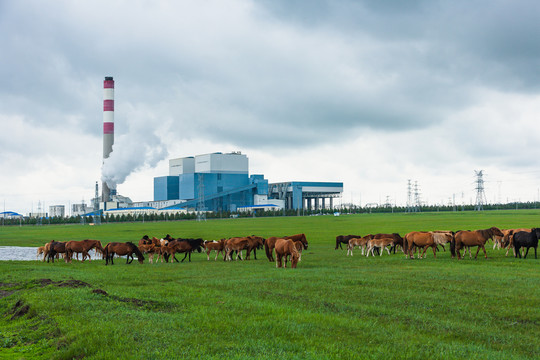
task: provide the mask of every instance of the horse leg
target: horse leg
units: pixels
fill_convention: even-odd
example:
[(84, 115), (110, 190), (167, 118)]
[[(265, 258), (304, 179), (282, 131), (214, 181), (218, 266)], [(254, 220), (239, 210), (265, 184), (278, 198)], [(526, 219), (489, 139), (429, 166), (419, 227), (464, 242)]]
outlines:
[[(475, 261), (477, 258), (477, 256), (481, 247), (481, 245), (478, 245), (477, 247), (477, 251), (475, 255)], [(486, 253), (486, 257), (487, 259), (487, 255)], [(484, 248), (483, 245), (482, 248)], [(484, 251), (485, 253), (485, 248)]]
[(433, 249), (435, 259), (436, 257), (437, 246), (433, 247), (432, 246)]
[(528, 252), (530, 248), (531, 247), (527, 247), (524, 257), (524, 260), (528, 254)]

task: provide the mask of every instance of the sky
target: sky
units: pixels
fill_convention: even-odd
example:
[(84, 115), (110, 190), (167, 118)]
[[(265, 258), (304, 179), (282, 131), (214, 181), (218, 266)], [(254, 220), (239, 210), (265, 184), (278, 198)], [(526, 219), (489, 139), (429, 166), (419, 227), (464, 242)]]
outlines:
[(540, 200), (540, 157), (536, 139), (540, 129), (540, 21), (540, 2), (531, 0), (387, 0), (290, 0), (68, 1), (0, 0), (0, 170), (0, 208), (25, 213), (52, 206), (89, 202), (102, 175), (103, 77), (115, 77), (115, 145), (105, 167), (118, 183), (118, 192), (136, 201), (153, 200), (153, 177), (168, 175), (168, 159), (208, 153), (239, 151), (248, 156), (251, 174), (264, 174), (270, 183), (288, 181), (336, 181), (344, 183), (344, 194), (338, 203), (406, 205), (409, 181), (418, 184), (421, 201), (429, 204), (474, 203), (476, 196), (475, 170), (483, 170), (486, 198), (489, 203)]

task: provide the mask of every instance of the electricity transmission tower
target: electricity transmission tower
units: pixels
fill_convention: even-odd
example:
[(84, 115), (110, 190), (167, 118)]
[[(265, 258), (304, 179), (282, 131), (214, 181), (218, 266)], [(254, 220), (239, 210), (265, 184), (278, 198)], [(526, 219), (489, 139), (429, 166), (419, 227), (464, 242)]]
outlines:
[(478, 170), (480, 171), (475, 170), (476, 178), (476, 192), (477, 190), (476, 200), (475, 211), (482, 211), (483, 209), (483, 205), (487, 203), (485, 194), (484, 189), (483, 170)]
[(412, 206), (412, 186), (411, 181), (412, 180), (408, 179), (407, 188), (407, 205), (406, 203), (407, 210), (405, 211), (410, 212), (412, 212), (413, 211)]
[(415, 195), (414, 204), (414, 211), (416, 212), (420, 212), (421, 208), (420, 192), (419, 191), (418, 183), (419, 182), (415, 181), (414, 188), (414, 197)]

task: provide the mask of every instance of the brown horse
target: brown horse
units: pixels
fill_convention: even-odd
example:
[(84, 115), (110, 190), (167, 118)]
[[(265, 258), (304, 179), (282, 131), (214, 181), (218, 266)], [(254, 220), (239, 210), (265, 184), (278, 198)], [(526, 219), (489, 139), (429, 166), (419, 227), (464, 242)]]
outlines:
[[(276, 240), (281, 238), (286, 239), (290, 239), (296, 242), (300, 241), (303, 245), (303, 248), (306, 249), (308, 248), (308, 242), (306, 238), (305, 234), (301, 233), (302, 234), (297, 234), (288, 236), (280, 237), (271, 237), (266, 240), (265, 245), (266, 255), (270, 262), (273, 262), (274, 260), (273, 256), (273, 252), (275, 245)], [(301, 259), (301, 254), (300, 257)]]
[(371, 253), (372, 256), (376, 256), (374, 254), (374, 249), (378, 247), (380, 254), (381, 257), (385, 248), (390, 256), (390, 251), (389, 247), (394, 247), (394, 238), (392, 237), (388, 237), (386, 238), (375, 238), (368, 241), (367, 246), (367, 251), (366, 255), (367, 257)]
[(361, 250), (361, 254), (364, 255), (365, 251), (366, 248), (369, 240), (373, 239), (373, 235), (369, 234), (362, 237), (357, 237), (349, 239), (349, 241), (347, 247), (347, 256), (349, 255), (353, 256), (353, 251), (355, 246), (359, 247)]
[(466, 246), (477, 246), (477, 251), (475, 256), (475, 260), (481, 247), (483, 250), (487, 260), (487, 254), (485, 248), (485, 243), (491, 238), (495, 236), (504, 236), (500, 229), (496, 227), (491, 227), (491, 228), (482, 230), (466, 231), (460, 231), (456, 233), (450, 247), (452, 253), (452, 257), (455, 257), (455, 253), (457, 252), (458, 258), (460, 261), (461, 257), (460, 250)]
[(300, 254), (295, 246), (295, 242), (290, 239), (277, 239), (275, 243), (275, 247), (274, 247), (276, 254), (276, 268), (282, 267), (282, 260), (284, 257), (283, 266), (286, 269), (287, 257), (291, 255), (291, 267), (296, 269)]
[(50, 259), (54, 264), (54, 259), (60, 253), (65, 255), (66, 250), (65, 247), (66, 242), (58, 242), (54, 240), (45, 245), (44, 256), (43, 260), (44, 262), (46, 257), (48, 263)]
[(82, 260), (84, 263), (86, 256), (91, 260), (89, 253), (90, 250), (95, 249), (96, 253), (103, 254), (103, 248), (101, 242), (97, 240), (86, 239), (81, 241), (69, 241), (65, 244), (66, 252), (66, 256), (65, 261), (71, 263), (73, 253), (82, 253)]
[(210, 260), (209, 254), (213, 251), (216, 251), (216, 256), (214, 260), (216, 261), (219, 254), (224, 252), (225, 250), (225, 239), (221, 239), (220, 241), (205, 241), (203, 245), (206, 250), (207, 256), (207, 260)]
[[(106, 261), (107, 266), (110, 260), (112, 266), (114, 264), (113, 260), (115, 254), (121, 256), (126, 255), (126, 264), (131, 264), (134, 258), (133, 256), (134, 252), (138, 259), (139, 263), (143, 264), (144, 260), (144, 256), (141, 252), (136, 245), (131, 242), (122, 243), (118, 242), (111, 242), (106, 245), (104, 249), (104, 254)], [(131, 256), (131, 261), (129, 260)]]
[(387, 233), (380, 233), (373, 236), (373, 239), (383, 239), (390, 238), (394, 239), (394, 241), (391, 252), (392, 251), (395, 255), (395, 250), (397, 246), (401, 246), (400, 247), (404, 253), (403, 246), (404, 239), (397, 233), (391, 233), (393, 234)]
[(421, 248), (425, 249), (421, 255), (419, 251), (419, 258), (422, 258), (425, 254), (428, 248), (431, 247), (434, 253), (434, 257), (436, 257), (436, 246), (432, 232), (418, 232), (414, 231), (405, 235), (404, 242), (405, 255), (412, 259), (414, 258), (413, 251), (415, 247)]
[(183, 262), (189, 255), (189, 263), (191, 260), (191, 254), (193, 251), (202, 252), (202, 248), (204, 243), (203, 239), (200, 238), (196, 239), (183, 239), (179, 238), (168, 242), (168, 243), (163, 249), (165, 257), (167, 263), (171, 254), (175, 262), (179, 262), (174, 255), (177, 253), (185, 253), (184, 258), (180, 261)]
[(232, 262), (232, 257), (231, 255), (233, 251), (237, 252), (235, 260), (239, 260), (237, 259), (243, 260), (241, 256), (241, 250), (247, 250), (250, 246), (250, 240), (246, 237), (235, 237), (225, 240), (225, 259)]
[(349, 240), (353, 238), (360, 238), (363, 236), (359, 235), (339, 235), (337, 236), (336, 237), (336, 243), (335, 250), (340, 249), (342, 249), (342, 244), (346, 244), (348, 248), (349, 242)]

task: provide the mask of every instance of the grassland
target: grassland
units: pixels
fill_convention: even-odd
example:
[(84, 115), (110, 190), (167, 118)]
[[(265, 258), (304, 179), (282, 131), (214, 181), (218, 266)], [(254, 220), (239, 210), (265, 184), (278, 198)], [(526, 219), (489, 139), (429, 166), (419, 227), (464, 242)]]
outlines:
[(406, 260), (402, 254), (366, 258), (361, 256), (345, 257), (345, 250), (334, 250), (335, 235), (350, 233), (399, 232), (441, 229), (479, 229), (495, 225), (504, 228), (538, 226), (540, 210), (477, 213), (374, 214), (334, 217), (329, 216), (214, 220), (200, 223), (195, 221), (82, 226), (0, 227), (0, 245), (37, 246), (49, 241), (93, 238), (108, 241), (136, 241), (145, 233), (153, 236), (200, 237), (209, 239), (252, 234), (265, 236), (305, 232), (310, 245), (297, 269), (277, 269), (259, 252), (258, 260), (239, 262), (207, 261), (204, 254), (195, 254), (191, 263), (127, 265), (121, 262), (107, 267), (100, 261), (80, 263), (0, 262), (0, 358), (22, 358), (159, 359), (163, 358), (240, 359), (328, 359), (413, 358), (534, 359), (540, 352), (540, 260), (505, 257), (504, 251), (488, 249), (488, 259), (456, 261), (443, 252), (423, 260)]

